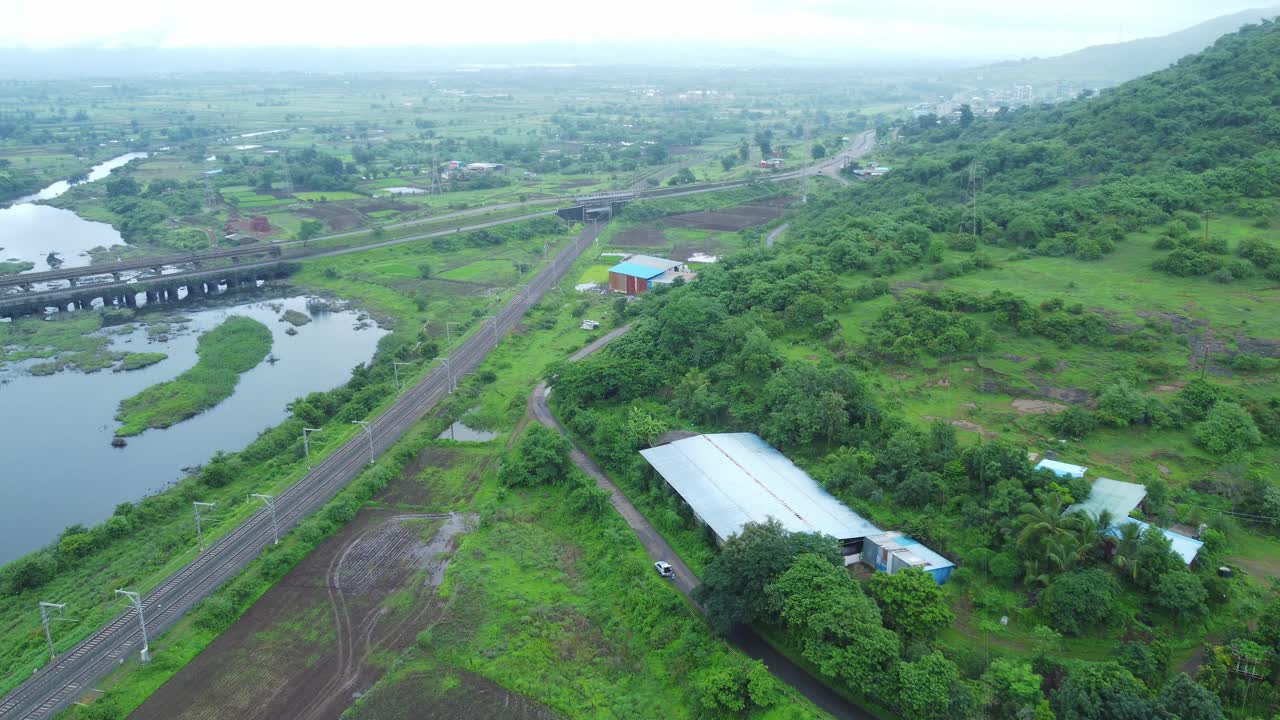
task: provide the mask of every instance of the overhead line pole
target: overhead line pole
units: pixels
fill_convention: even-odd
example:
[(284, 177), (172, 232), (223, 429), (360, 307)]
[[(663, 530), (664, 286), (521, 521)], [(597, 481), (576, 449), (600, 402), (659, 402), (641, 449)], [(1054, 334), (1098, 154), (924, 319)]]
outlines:
[(363, 429), (368, 442), (369, 454), (369, 459), (368, 464), (373, 464), (375, 460), (373, 437), (368, 421), (358, 420), (351, 422), (354, 424), (360, 425)]
[(142, 602), (140, 594), (136, 592), (119, 589), (116, 589), (115, 593), (126, 597), (135, 609), (141, 628), (143, 646), (140, 652), (141, 661), (144, 663), (150, 662), (149, 643), (146, 628)]
[(273, 534), (273, 544), (278, 544), (279, 540), (279, 530), (276, 511), (275, 497), (271, 495), (259, 494), (255, 493), (250, 496), (262, 500), (270, 512)]
[(203, 507), (211, 509), (216, 507), (216, 503), (193, 501), (193, 507), (198, 538), (199, 553), (205, 552), (205, 545), (203, 539), (201, 517), (199, 508)]
[(52, 603), (40, 601), (39, 604), (42, 622), (48, 646), (51, 661), (55, 660), (56, 656), (51, 635), (50, 624), (51, 620), (55, 620), (66, 619), (55, 616), (52, 619), (49, 614), (49, 609), (57, 609), (59, 616), (66, 606), (66, 603)]

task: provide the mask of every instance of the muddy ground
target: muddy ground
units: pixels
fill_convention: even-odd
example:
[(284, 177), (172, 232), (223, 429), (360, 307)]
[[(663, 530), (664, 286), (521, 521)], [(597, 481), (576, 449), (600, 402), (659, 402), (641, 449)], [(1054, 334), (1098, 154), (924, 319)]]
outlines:
[(428, 515), (364, 509), (353, 522), (306, 557), (196, 659), (166, 683), (131, 716), (137, 720), (305, 720), (336, 719), (385, 672), (385, 656), (412, 644), (416, 633), (440, 615), (442, 604), (435, 591), (443, 576), (457, 534), (464, 532), (468, 521), (463, 515)]
[(323, 204), (295, 211), (295, 214), (305, 217), (316, 219), (326, 222), (332, 230), (337, 231), (347, 230), (359, 226), (363, 223), (363, 217), (354, 210), (331, 204)]
[(749, 227), (766, 223), (779, 217), (783, 211), (782, 207), (762, 205), (743, 205), (716, 211), (702, 211), (670, 216), (662, 220), (666, 225), (674, 227), (732, 232), (736, 232)]
[(637, 226), (629, 229), (615, 236), (610, 243), (612, 245), (626, 247), (658, 247), (667, 245), (670, 241), (661, 231), (649, 226)]

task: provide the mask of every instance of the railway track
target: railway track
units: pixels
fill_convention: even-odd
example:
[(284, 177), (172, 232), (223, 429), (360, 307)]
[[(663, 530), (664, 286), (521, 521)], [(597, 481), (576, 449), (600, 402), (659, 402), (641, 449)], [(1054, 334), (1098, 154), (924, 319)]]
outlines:
[[(559, 280), (576, 259), (595, 240), (603, 226), (593, 223), (561, 250), (500, 311), (452, 351), (446, 363), (431, 372), (368, 425), (369, 437), (363, 432), (349, 440), (302, 478), (275, 499), (280, 530), (288, 530), (330, 499), (376, 457), (387, 450), (449, 391), (455, 380), (475, 368), (536, 302)], [(141, 631), (133, 608), (120, 613), (87, 639), (42, 669), (0, 701), (0, 720), (40, 720), (50, 717), (91, 690), (95, 682), (141, 647)], [(147, 593), (141, 601), (151, 635), (159, 635), (218, 587), (239, 573), (274, 540), (270, 513), (263, 509), (209, 547), (204, 553)]]
[[(452, 352), (446, 365), (436, 368), (367, 426), (373, 442), (362, 432), (351, 439), (275, 499), (280, 529), (287, 531), (330, 499), (376, 457), (391, 446), (447, 393), (455, 380), (474, 369), (523, 316), (559, 280), (576, 259), (595, 240), (603, 226), (593, 223), (562, 249), (497, 313)], [(0, 720), (44, 720), (92, 690), (93, 684), (140, 647), (142, 636), (133, 608), (118, 613), (108, 623), (0, 700)], [(142, 605), (151, 635), (159, 635), (225, 582), (239, 573), (274, 540), (270, 513), (263, 509), (210, 546), (205, 552), (143, 596)], [(641, 197), (674, 196), (716, 191), (750, 184), (754, 179), (638, 192)], [(821, 172), (825, 164), (774, 175), (765, 181), (790, 180)], [(417, 238), (405, 238), (357, 248), (319, 253), (325, 255), (360, 251)], [(874, 141), (865, 133), (847, 155), (859, 154), (869, 149)], [(526, 217), (497, 222), (514, 222)]]

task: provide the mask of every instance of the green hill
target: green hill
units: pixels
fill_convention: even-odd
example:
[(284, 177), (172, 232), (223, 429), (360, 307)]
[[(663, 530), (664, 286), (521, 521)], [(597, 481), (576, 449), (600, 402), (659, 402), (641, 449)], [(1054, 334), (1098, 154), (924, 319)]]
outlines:
[(1088, 47), (1071, 53), (1049, 58), (1034, 58), (994, 64), (965, 71), (962, 76), (967, 80), (985, 86), (1020, 84), (1042, 85), (1062, 82), (1084, 87), (1110, 87), (1167, 67), (1181, 58), (1202, 51), (1223, 35), (1237, 31), (1243, 26), (1280, 15), (1280, 6), (1265, 8), (1257, 8), (1222, 16), (1167, 35)]
[[(1269, 579), (1280, 575), (1280, 312), (1280, 234), (1276, 223), (1280, 186), (1280, 25), (1266, 23), (1223, 38), (1207, 51), (1088, 101), (940, 125), (931, 119), (906, 129), (879, 159), (894, 169), (882, 179), (811, 195), (777, 245), (728, 255), (686, 286), (657, 289), (617, 310), (636, 327), (596, 357), (553, 370), (557, 411), (627, 491), (657, 514), (685, 557), (715, 552), (698, 541), (695, 521), (634, 452), (663, 430), (755, 431), (812, 473), (832, 493), (880, 527), (904, 531), (959, 565), (941, 596), (927, 577), (852, 582), (817, 556), (780, 552), (816, 540), (778, 538), (768, 529), (729, 543), (706, 564), (700, 598), (714, 622), (752, 621), (840, 686), (902, 709), (907, 717), (1270, 718), (1280, 693), (1272, 681), (1244, 686), (1227, 667), (1232, 654), (1271, 659), (1280, 647), (1280, 600)], [(1112, 518), (1063, 513), (1101, 476), (1145, 485), (1146, 497), (1132, 515), (1154, 526), (1199, 535), (1204, 544), (1189, 568), (1164, 535)], [(1085, 480), (1033, 470), (1034, 456), (1049, 454), (1090, 468)], [(970, 167), (981, 186), (974, 228)]]

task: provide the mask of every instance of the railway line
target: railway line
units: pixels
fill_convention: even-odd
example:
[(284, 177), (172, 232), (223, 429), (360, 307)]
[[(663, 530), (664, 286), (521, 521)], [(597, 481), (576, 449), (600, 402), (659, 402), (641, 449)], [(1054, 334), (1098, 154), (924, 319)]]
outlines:
[[(396, 400), (390, 408), (368, 423), (367, 430), (353, 437), (274, 499), (279, 530), (286, 531), (324, 504), (397, 440), (453, 387), (455, 380), (474, 369), (527, 312), (555, 285), (582, 252), (596, 240), (603, 226), (593, 222), (560, 251), (492, 317), (455, 348), (444, 362)], [(0, 720), (44, 720), (88, 693), (96, 682), (142, 646), (143, 636), (133, 608), (121, 612), (79, 644), (40, 670), (0, 701)], [(205, 552), (145, 594), (141, 602), (150, 635), (159, 635), (225, 582), (240, 572), (275, 539), (271, 513), (264, 508), (207, 548)], [(826, 162), (767, 177), (765, 181), (783, 181), (830, 171), (847, 157), (856, 157), (872, 148), (875, 136), (870, 132), (860, 135), (851, 148)], [(760, 181), (754, 179), (638, 192), (639, 197), (666, 197), (716, 191)], [(354, 248), (316, 254), (320, 256), (359, 251), (418, 238), (402, 238)], [(494, 223), (518, 221), (524, 217)]]
[[(475, 368), (536, 302), (559, 280), (581, 252), (595, 240), (603, 226), (591, 224), (561, 250), (491, 318), (452, 351), (446, 362), (429, 374), (368, 425), (367, 436), (364, 431), (347, 442), (275, 499), (280, 530), (288, 530), (330, 499), (376, 457), (392, 445), (449, 391), (455, 380)], [(136, 614), (131, 608), (119, 614), (81, 643), (41, 670), (0, 701), (0, 720), (39, 720), (50, 717), (88, 692), (94, 683), (135, 650), (141, 650), (142, 635)], [(270, 514), (264, 508), (208, 548), (205, 553), (146, 593), (141, 601), (151, 634), (163, 632), (206, 596), (249, 564), (275, 538)]]

